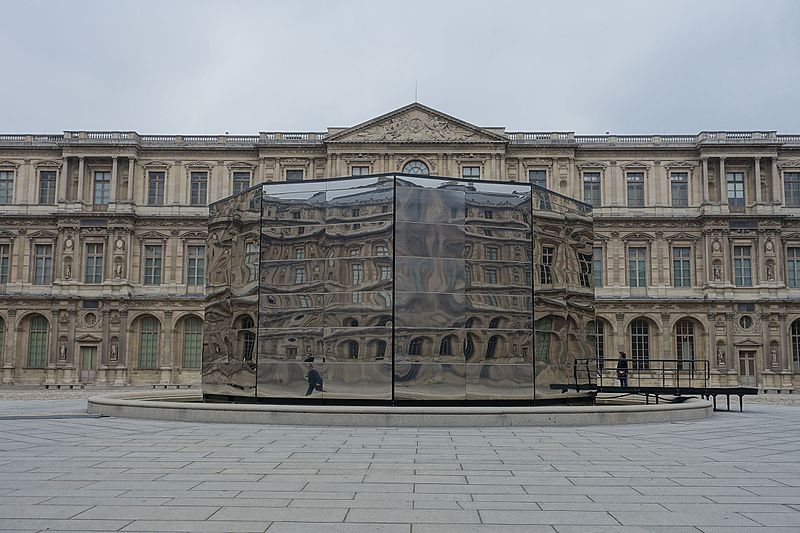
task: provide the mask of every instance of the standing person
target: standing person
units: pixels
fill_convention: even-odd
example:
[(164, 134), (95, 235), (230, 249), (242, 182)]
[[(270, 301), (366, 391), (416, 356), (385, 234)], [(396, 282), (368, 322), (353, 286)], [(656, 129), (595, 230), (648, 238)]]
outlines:
[(621, 387), (628, 387), (628, 362), (627, 357), (624, 351), (619, 351), (620, 358), (618, 359), (617, 368), (617, 375), (620, 382)]

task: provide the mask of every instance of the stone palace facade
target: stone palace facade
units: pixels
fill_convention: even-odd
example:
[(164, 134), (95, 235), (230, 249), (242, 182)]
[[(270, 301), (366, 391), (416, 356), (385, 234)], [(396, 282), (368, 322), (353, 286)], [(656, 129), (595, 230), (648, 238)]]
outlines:
[[(201, 363), (207, 204), (265, 181), (297, 181), (327, 177), (399, 172), (534, 183), (594, 205), (595, 235), (593, 266), (598, 316), (591, 332), (600, 357), (616, 359), (618, 349), (639, 360), (708, 360), (713, 385), (757, 385), (762, 389), (789, 391), (800, 385), (800, 136), (773, 132), (704, 132), (688, 135), (576, 135), (571, 132), (508, 132), (503, 128), (481, 128), (416, 103), (355, 126), (308, 133), (263, 132), (253, 136), (140, 135), (134, 132), (67, 131), (59, 135), (0, 134), (0, 382), (24, 384), (87, 382), (102, 384), (198, 383)], [(535, 258), (537, 284), (558, 252), (546, 247), (548, 257)]]

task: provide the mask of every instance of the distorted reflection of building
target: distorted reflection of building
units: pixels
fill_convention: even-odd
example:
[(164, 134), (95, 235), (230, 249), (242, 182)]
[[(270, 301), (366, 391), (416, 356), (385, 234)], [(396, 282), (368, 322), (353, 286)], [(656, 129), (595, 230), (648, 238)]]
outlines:
[[(534, 400), (562, 394), (550, 392), (549, 383), (564, 382), (576, 357), (590, 357), (594, 350), (584, 335), (593, 318), (591, 276), (583, 278), (581, 257), (591, 253), (591, 219), (586, 205), (528, 184), (487, 182), (406, 175), (383, 175), (298, 183), (266, 184), (212, 205), (209, 232), (209, 285), (203, 377), (204, 393), (210, 397), (248, 397), (258, 399), (298, 399), (400, 401)], [(540, 279), (544, 263), (535, 259), (548, 245), (556, 250), (547, 266), (553, 270), (549, 280)], [(318, 372), (324, 382), (324, 390), (306, 384)]]

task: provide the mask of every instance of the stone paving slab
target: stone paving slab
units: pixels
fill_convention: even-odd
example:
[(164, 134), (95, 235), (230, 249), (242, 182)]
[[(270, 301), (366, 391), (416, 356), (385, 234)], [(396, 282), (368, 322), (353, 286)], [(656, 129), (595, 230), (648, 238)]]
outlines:
[(323, 530), (327, 533), (543, 533), (699, 533), (800, 532), (800, 409), (790, 406), (752, 404), (744, 413), (715, 413), (712, 419), (672, 423), (593, 427), (481, 428), (371, 428), (226, 425), (82, 417), (85, 401), (67, 399), (60, 401), (0, 401), (0, 465), (0, 531), (215, 531), (285, 533)]

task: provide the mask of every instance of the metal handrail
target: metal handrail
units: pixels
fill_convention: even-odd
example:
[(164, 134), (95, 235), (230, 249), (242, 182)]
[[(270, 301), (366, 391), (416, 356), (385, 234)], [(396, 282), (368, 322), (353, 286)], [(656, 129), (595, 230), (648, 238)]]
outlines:
[[(632, 359), (628, 359), (628, 380), (636, 383), (635, 387), (643, 387), (642, 380), (659, 383), (662, 388), (698, 387), (707, 388), (710, 377), (709, 361), (701, 360), (665, 359), (643, 361)], [(613, 372), (612, 383), (618, 380), (616, 374), (616, 360), (595, 358), (576, 358), (573, 364), (573, 377), (576, 387), (588, 388), (597, 386), (604, 387), (604, 379), (609, 380), (605, 372)], [(614, 365), (605, 368), (605, 361)]]

